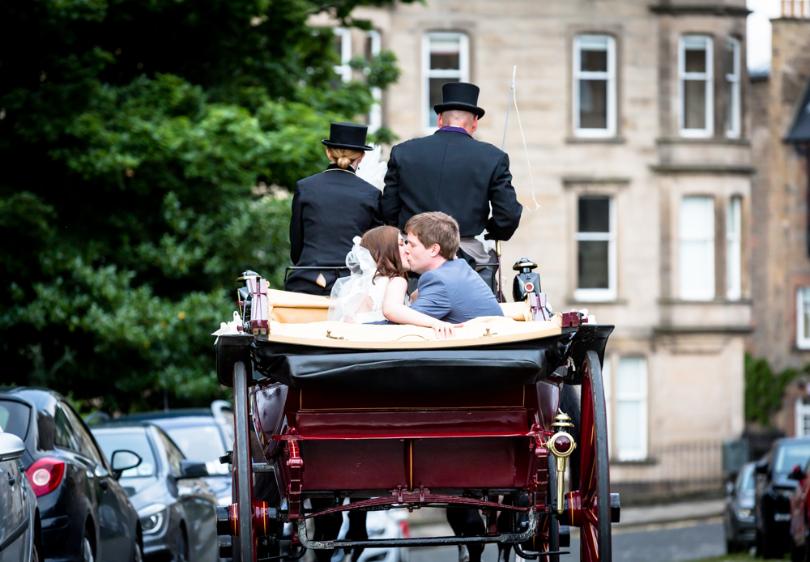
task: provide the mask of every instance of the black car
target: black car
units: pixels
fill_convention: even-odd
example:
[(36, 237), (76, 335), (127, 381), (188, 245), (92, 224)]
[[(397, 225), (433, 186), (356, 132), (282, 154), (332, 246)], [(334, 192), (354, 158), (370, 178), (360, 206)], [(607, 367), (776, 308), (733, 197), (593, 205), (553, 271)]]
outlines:
[(123, 473), (120, 481), (140, 516), (143, 531), (144, 553), (148, 559), (166, 559), (176, 561), (217, 562), (216, 499), (202, 479), (208, 474), (204, 463), (187, 460), (169, 436), (158, 427), (147, 423), (131, 424), (114, 423), (110, 425), (92, 428), (96, 439), (105, 453), (120, 449), (132, 450), (142, 458), (142, 464)]
[(21, 438), (27, 446), (21, 460), (37, 499), (41, 525), (42, 557), (87, 561), (140, 562), (142, 558), (141, 530), (138, 517), (116, 477), (122, 471), (138, 465), (139, 459), (133, 452), (115, 451), (111, 464), (101, 452), (90, 432), (69, 404), (58, 393), (37, 389), (18, 388), (0, 391), (0, 410), (8, 414), (7, 430)]
[(218, 505), (225, 506), (232, 504), (231, 477), (229, 466), (220, 462), (220, 458), (232, 447), (234, 437), (232, 411), (229, 404), (223, 401), (215, 401), (209, 410), (203, 408), (148, 412), (116, 418), (116, 422), (149, 422), (158, 426), (168, 434), (188, 459), (200, 460), (205, 462), (210, 476), (205, 480), (217, 498)]
[(23, 471), (20, 461), (26, 447), (18, 436), (2, 431), (7, 426), (8, 418), (0, 408), (0, 506), (2, 506), (2, 517), (0, 517), (0, 562), (38, 562), (40, 547), (38, 534), (39, 524), (39, 517), (36, 498)]
[(727, 552), (732, 553), (748, 549), (755, 544), (756, 531), (754, 510), (755, 504), (755, 479), (754, 474), (755, 462), (744, 464), (734, 481), (728, 483), (724, 513), (724, 527)]
[(755, 464), (756, 482), (755, 505), (756, 540), (757, 555), (767, 558), (781, 558), (790, 543), (790, 522), (791, 514), (790, 497), (797, 485), (796, 481), (788, 478), (794, 466), (805, 466), (810, 459), (810, 438), (784, 438), (776, 441), (767, 455)]

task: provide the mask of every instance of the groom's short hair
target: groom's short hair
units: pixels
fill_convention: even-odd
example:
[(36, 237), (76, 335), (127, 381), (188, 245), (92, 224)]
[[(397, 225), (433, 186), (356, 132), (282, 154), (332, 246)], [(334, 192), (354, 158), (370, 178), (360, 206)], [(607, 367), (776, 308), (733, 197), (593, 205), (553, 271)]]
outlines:
[(442, 212), (426, 212), (412, 216), (405, 225), (405, 232), (414, 234), (426, 248), (438, 243), (440, 250), (440, 255), (448, 260), (454, 259), (458, 250), (460, 243), (459, 227), (457, 221), (452, 217)]

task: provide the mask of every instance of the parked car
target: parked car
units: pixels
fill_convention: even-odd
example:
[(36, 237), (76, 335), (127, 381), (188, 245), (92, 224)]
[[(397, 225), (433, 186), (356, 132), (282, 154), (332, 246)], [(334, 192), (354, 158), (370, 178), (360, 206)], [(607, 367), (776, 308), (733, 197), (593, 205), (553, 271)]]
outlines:
[(757, 555), (767, 558), (781, 558), (790, 543), (790, 497), (797, 486), (796, 481), (788, 478), (795, 465), (805, 466), (810, 459), (810, 438), (784, 438), (776, 441), (769, 452), (755, 465), (756, 481), (755, 505), (756, 541)]
[[(407, 511), (400, 510), (367, 511), (366, 526), (369, 540), (395, 539), (409, 538), (410, 534)], [(365, 548), (356, 562), (409, 562), (410, 557), (408, 548), (382, 547)], [(338, 538), (345, 539), (349, 524), (348, 515), (343, 513), (343, 521)], [(332, 562), (336, 562), (346, 560), (344, 551), (337, 551), (332, 558)]]
[(115, 450), (109, 462), (78, 415), (60, 395), (48, 390), (17, 388), (0, 391), (0, 411), (7, 412), (9, 421), (5, 429), (21, 438), (25, 444), (22, 463), (37, 499), (41, 528), (42, 557), (87, 561), (118, 562), (140, 562), (142, 558), (141, 530), (138, 516), (115, 475), (139, 465), (140, 460), (134, 452)]
[(724, 528), (727, 552), (731, 553), (746, 550), (755, 544), (756, 530), (754, 510), (755, 506), (755, 480), (754, 473), (755, 463), (751, 462), (743, 465), (734, 481), (728, 483), (724, 513)]
[(203, 479), (208, 474), (204, 463), (187, 459), (167, 434), (157, 426), (144, 423), (116, 423), (93, 428), (96, 439), (105, 453), (123, 449), (135, 451), (143, 460), (140, 466), (123, 472), (120, 481), (139, 515), (143, 532), (144, 553), (148, 559), (167, 559), (175, 561), (217, 562), (216, 500)]
[(20, 460), (25, 450), (24, 442), (17, 436), (3, 431), (8, 421), (8, 412), (0, 408), (0, 506), (2, 506), (2, 517), (0, 517), (0, 562), (38, 562), (40, 549), (38, 533), (39, 525), (39, 517), (36, 498), (23, 471)]
[(231, 476), (228, 464), (224, 464), (219, 460), (232, 446), (234, 437), (233, 426), (233, 415), (230, 405), (223, 401), (214, 401), (209, 409), (181, 409), (149, 412), (120, 417), (116, 421), (124, 422), (141, 422), (146, 421), (157, 425), (167, 433), (188, 459), (205, 461), (210, 476), (205, 480), (217, 498), (218, 505), (225, 506), (232, 504), (231, 485)]

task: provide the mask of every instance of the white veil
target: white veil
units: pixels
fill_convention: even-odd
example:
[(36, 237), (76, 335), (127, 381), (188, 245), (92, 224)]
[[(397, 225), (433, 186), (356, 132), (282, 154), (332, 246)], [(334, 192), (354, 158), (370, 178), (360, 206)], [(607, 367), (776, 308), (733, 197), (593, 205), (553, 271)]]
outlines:
[[(331, 292), (331, 300), (328, 315), (329, 320), (352, 322), (367, 322), (385, 319), (382, 315), (382, 299), (385, 291), (375, 290), (374, 278), (377, 270), (377, 264), (368, 250), (360, 245), (360, 237), (356, 236), (353, 240), (354, 245), (346, 258), (346, 265), (350, 271), (350, 276), (341, 278), (336, 281)], [(385, 277), (377, 277), (378, 284), (382, 281)]]

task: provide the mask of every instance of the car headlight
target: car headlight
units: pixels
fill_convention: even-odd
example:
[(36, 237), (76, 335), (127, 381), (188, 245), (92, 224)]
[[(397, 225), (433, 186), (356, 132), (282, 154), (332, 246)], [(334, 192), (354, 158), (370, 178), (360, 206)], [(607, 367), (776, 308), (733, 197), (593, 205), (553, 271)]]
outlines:
[(167, 518), (167, 507), (163, 504), (152, 504), (139, 511), (139, 517), (141, 524), (142, 530), (144, 534), (154, 534), (158, 533), (162, 530)]
[(749, 519), (753, 516), (753, 512), (751, 509), (741, 508), (736, 510), (736, 514), (737, 518), (742, 520)]

